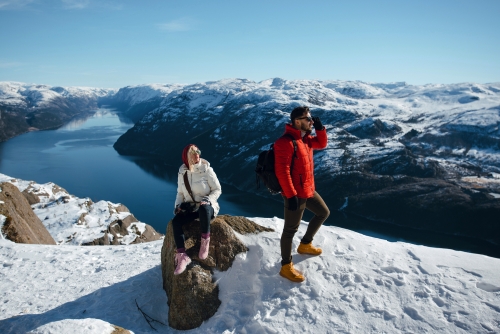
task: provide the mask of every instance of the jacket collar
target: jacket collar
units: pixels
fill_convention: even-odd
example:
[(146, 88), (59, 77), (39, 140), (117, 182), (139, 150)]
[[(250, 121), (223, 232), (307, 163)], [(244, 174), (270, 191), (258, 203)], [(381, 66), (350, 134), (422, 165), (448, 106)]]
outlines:
[[(199, 163), (194, 166), (193, 173), (199, 173), (206, 172), (210, 166), (210, 163), (206, 160), (201, 158)], [(185, 164), (182, 164), (179, 169), (179, 172), (182, 173), (189, 171)]]
[[(302, 130), (294, 128), (291, 124), (286, 124), (285, 127), (285, 132), (286, 134), (290, 134), (296, 139), (300, 139), (302, 138), (301, 131)], [(307, 131), (305, 135), (306, 136), (308, 136), (311, 132), (312, 131)]]

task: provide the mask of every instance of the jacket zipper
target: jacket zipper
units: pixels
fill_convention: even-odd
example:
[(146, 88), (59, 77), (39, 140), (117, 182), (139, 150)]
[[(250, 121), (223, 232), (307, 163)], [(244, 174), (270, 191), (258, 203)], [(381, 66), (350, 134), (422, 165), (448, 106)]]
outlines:
[(302, 174), (299, 174), (300, 182), (301, 187), (304, 188), (302, 177)]

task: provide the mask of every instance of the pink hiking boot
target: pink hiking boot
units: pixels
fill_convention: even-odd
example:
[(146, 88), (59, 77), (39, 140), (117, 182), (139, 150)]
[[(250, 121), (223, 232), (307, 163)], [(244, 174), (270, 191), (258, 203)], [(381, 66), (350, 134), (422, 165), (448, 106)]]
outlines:
[(202, 238), (201, 239), (201, 244), (199, 254), (199, 258), (203, 260), (207, 258), (209, 250), (210, 237), (206, 239)]
[(191, 263), (191, 259), (189, 257), (186, 253), (177, 253), (175, 256), (175, 260), (176, 268), (174, 271), (174, 275), (178, 275), (184, 272), (187, 266), (187, 265)]

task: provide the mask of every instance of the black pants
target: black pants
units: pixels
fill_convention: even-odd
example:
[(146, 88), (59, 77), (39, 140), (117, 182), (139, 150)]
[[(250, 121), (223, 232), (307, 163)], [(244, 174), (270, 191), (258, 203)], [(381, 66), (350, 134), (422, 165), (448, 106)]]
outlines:
[(319, 229), (330, 214), (330, 211), (321, 197), (316, 191), (312, 197), (307, 199), (299, 198), (299, 204), (296, 211), (292, 211), (288, 210), (288, 199), (283, 196), (284, 200), (284, 226), (280, 243), (281, 245), (282, 265), (292, 262), (292, 258), (291, 254), (292, 250), (292, 240), (299, 227), (305, 208), (316, 214), (310, 221), (305, 234), (301, 240), (301, 243), (308, 244), (312, 242), (314, 236)]
[(184, 232), (182, 226), (187, 223), (199, 218), (201, 226), (201, 233), (210, 233), (210, 222), (214, 215), (214, 210), (210, 204), (204, 204), (199, 207), (198, 211), (190, 213), (181, 212), (175, 215), (172, 221), (173, 227), (174, 237), (176, 248), (185, 248), (184, 244), (185, 240)]

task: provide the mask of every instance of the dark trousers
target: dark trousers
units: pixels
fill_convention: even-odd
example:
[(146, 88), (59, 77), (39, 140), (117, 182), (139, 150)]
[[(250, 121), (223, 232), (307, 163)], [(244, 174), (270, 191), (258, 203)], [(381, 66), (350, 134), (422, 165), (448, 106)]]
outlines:
[(214, 215), (214, 210), (210, 204), (204, 204), (199, 207), (198, 211), (189, 213), (183, 212), (176, 214), (172, 220), (174, 237), (176, 248), (185, 248), (184, 244), (185, 240), (184, 232), (182, 226), (198, 218), (200, 222), (201, 226), (201, 233), (210, 233), (210, 222)]
[(303, 198), (299, 198), (299, 204), (296, 211), (292, 211), (288, 210), (288, 199), (283, 196), (284, 200), (284, 226), (280, 243), (281, 244), (282, 266), (292, 262), (291, 250), (292, 252), (292, 241), (294, 236), (297, 231), (305, 209), (307, 209), (314, 213), (314, 217), (310, 220), (306, 233), (302, 238), (301, 243), (308, 244), (312, 242), (313, 238), (323, 223), (331, 213), (321, 197), (316, 191), (315, 191), (313, 197), (305, 199)]

